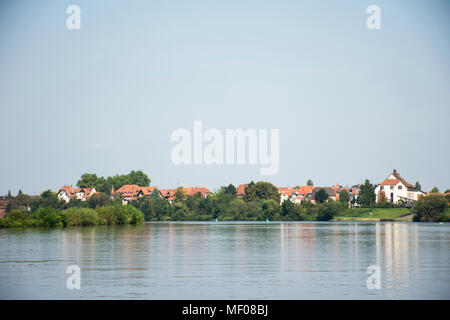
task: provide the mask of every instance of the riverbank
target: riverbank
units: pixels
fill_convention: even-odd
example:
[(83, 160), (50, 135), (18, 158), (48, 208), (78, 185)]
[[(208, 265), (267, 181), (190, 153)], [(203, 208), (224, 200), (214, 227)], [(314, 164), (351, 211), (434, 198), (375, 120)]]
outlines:
[(332, 221), (393, 221), (412, 222), (414, 214), (413, 212), (406, 208), (348, 208), (332, 219)]
[(58, 227), (83, 226), (112, 225), (135, 224), (139, 224), (144, 222), (144, 215), (141, 211), (130, 205), (110, 205), (106, 206), (100, 206), (95, 209), (87, 208), (70, 208), (63, 210), (59, 210), (51, 207), (41, 208), (29, 214), (24, 210), (13, 210), (4, 218), (0, 219), (0, 228), (18, 228), (41, 227), (49, 227), (53, 228)]

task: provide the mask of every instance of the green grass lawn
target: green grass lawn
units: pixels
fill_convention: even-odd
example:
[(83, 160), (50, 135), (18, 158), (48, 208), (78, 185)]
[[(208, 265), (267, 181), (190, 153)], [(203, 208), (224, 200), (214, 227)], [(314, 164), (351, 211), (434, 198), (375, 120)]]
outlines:
[(351, 220), (355, 218), (360, 219), (392, 219), (400, 217), (400, 216), (412, 213), (411, 211), (406, 208), (348, 208), (341, 213), (336, 217), (336, 220)]

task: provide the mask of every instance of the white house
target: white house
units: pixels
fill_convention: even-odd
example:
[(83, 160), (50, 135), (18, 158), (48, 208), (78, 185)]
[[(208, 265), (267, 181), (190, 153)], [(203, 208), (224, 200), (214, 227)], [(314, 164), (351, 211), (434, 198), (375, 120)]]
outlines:
[(84, 201), (88, 199), (90, 197), (96, 192), (95, 188), (74, 188), (71, 186), (63, 186), (59, 191), (57, 195), (59, 199), (66, 201), (64, 202), (69, 202), (71, 198), (78, 199)]
[(383, 192), (386, 201), (394, 203), (398, 203), (399, 201), (412, 202), (416, 201), (425, 194), (417, 189), (400, 176), (394, 168), (392, 175), (391, 174), (382, 182), (375, 188), (376, 200), (378, 203), (383, 196)]

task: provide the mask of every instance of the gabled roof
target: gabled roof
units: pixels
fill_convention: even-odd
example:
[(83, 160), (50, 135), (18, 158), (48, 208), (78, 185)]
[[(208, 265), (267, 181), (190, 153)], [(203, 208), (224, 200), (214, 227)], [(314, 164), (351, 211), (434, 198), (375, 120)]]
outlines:
[(409, 183), (403, 178), (401, 177), (399, 173), (397, 173), (394, 169), (393, 175), (399, 180), (407, 187), (412, 188), (414, 188), (414, 186)]
[(284, 194), (290, 195), (292, 194), (303, 195), (311, 194), (314, 188), (314, 186), (301, 186), (297, 188), (279, 187), (277, 188), (279, 192), (279, 193)]
[(395, 179), (386, 179), (380, 184), (383, 185), (397, 185), (400, 181), (401, 180)]
[[(402, 177), (401, 177), (399, 173), (394, 169), (392, 173), (380, 184), (383, 185), (396, 185), (400, 182), (406, 187), (409, 189), (415, 189), (415, 186), (414, 186), (408, 182)], [(392, 175), (395, 179), (390, 178)]]
[(157, 189), (157, 188), (153, 186), (154, 187), (141, 187), (140, 189), (143, 195), (148, 196), (152, 194), (155, 189)]
[(149, 187), (143, 187), (136, 185), (124, 185), (113, 193), (117, 195), (120, 194), (124, 197), (129, 197), (136, 198), (141, 192), (144, 196), (148, 196), (152, 194), (152, 193), (156, 188), (155, 186)]
[(206, 188), (202, 187), (189, 187), (187, 188), (183, 188), (183, 192), (184, 192), (188, 195), (194, 195), (198, 193), (199, 193), (203, 196), (207, 194), (213, 193), (211, 191)]
[(95, 190), (95, 188), (73, 188), (72, 185), (66, 185), (62, 187), (58, 192), (59, 193), (62, 191), (66, 192), (66, 193), (69, 198), (76, 198), (78, 197), (77, 194), (80, 193), (82, 198), (89, 198)]

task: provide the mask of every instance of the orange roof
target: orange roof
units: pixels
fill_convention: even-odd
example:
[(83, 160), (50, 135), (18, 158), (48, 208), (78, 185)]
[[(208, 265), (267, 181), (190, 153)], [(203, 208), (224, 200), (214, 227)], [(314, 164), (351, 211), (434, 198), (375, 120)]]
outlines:
[(147, 196), (147, 195), (151, 195), (156, 188), (157, 187), (141, 187), (140, 189), (143, 194)]
[(299, 194), (305, 194), (312, 193), (312, 192), (314, 188), (314, 186), (300, 186), (300, 187), (296, 189), (298, 190)]
[(398, 179), (388, 179), (384, 180), (381, 184), (382, 185), (396, 185), (400, 182), (399, 181)]
[(236, 189), (237, 196), (238, 195), (243, 195), (245, 193), (245, 189), (247, 186), (247, 184), (240, 184)]
[(395, 172), (392, 174), (399, 180), (407, 187), (412, 188), (414, 188), (414, 186), (409, 183), (403, 178), (401, 177), (399, 173)]
[(170, 201), (175, 200), (175, 195), (176, 189), (161, 189), (160, 192), (163, 198)]
[[(202, 187), (189, 187), (185, 188), (182, 188), (183, 193), (186, 195), (195, 195), (199, 193), (203, 196), (212, 193), (209, 189)], [(163, 189), (159, 190), (163, 197), (167, 200), (175, 200), (175, 194), (177, 190), (178, 189)]]
[(297, 188), (293, 188), (281, 187), (277, 188), (280, 193), (289, 195), (294, 194), (303, 195), (303, 196), (307, 194), (312, 193), (314, 186), (301, 186)]
[(72, 185), (64, 185), (59, 191), (59, 192), (64, 191), (66, 192), (69, 198), (75, 198), (77, 197), (77, 193), (84, 193), (80, 196), (82, 196), (82, 198), (89, 198), (94, 188), (73, 188)]
[(188, 195), (194, 195), (198, 193), (199, 193), (203, 196), (212, 192), (206, 188), (202, 187), (189, 187), (187, 188), (183, 188), (183, 192), (187, 194)]
[(140, 192), (145, 196), (153, 194), (151, 193), (157, 188), (153, 186), (151, 187), (143, 187), (136, 185), (123, 185), (122, 187), (115, 191), (115, 194), (120, 194), (125, 197), (131, 197), (136, 198), (139, 194)]

